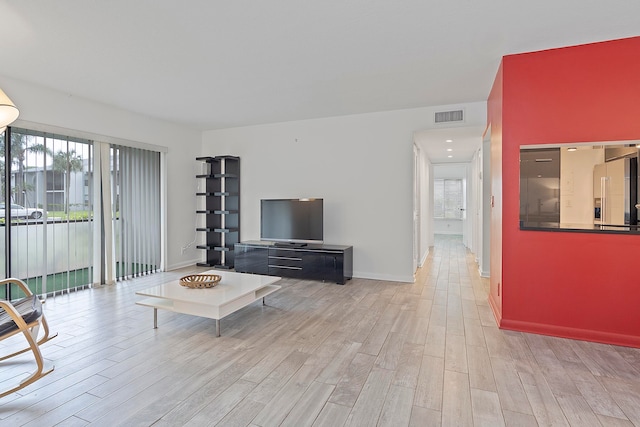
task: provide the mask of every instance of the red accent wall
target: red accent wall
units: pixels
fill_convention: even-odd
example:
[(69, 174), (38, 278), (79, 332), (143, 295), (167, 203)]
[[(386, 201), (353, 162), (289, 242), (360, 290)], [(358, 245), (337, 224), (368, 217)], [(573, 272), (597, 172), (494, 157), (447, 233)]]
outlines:
[[(503, 90), (503, 66), (501, 62), (488, 101), (488, 132), (490, 132), (491, 150), (491, 192), (492, 196), (491, 219), (490, 254), (502, 254), (502, 132), (502, 112)], [(489, 301), (497, 321), (501, 323), (502, 311), (501, 285), (502, 279), (502, 257), (496, 256), (490, 256), (490, 284)]]
[[(498, 298), (492, 279), (491, 299), (501, 299), (500, 326), (504, 328), (631, 346), (640, 347), (640, 235), (624, 235), (529, 231), (519, 230), (519, 150), (521, 145), (640, 139), (640, 37), (631, 38), (504, 57), (496, 82), (502, 85), (502, 104), (489, 97), (488, 115), (492, 128), (497, 117), (501, 117), (501, 154), (501, 212), (491, 215), (501, 218), (491, 236), (501, 239), (501, 251), (491, 252), (493, 276), (494, 257), (501, 259), (501, 294)], [(492, 164), (492, 173), (500, 167)]]

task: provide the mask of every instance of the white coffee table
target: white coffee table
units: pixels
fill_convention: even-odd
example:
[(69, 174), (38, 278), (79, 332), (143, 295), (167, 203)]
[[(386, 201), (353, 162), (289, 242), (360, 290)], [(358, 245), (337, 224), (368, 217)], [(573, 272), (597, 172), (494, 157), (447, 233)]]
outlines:
[(147, 297), (135, 303), (137, 304), (154, 308), (154, 328), (157, 328), (157, 309), (164, 309), (179, 313), (187, 314), (214, 319), (216, 320), (216, 336), (220, 336), (220, 319), (260, 299), (264, 302), (264, 298), (282, 287), (273, 284), (282, 278), (278, 277), (213, 270), (209, 270), (201, 274), (216, 274), (222, 277), (220, 283), (212, 288), (194, 289), (181, 286), (178, 280), (136, 292), (136, 295)]

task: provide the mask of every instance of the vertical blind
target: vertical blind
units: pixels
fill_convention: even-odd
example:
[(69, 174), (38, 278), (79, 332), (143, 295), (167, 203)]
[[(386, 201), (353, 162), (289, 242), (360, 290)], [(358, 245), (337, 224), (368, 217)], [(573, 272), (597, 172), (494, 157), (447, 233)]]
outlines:
[(116, 240), (115, 251), (117, 278), (125, 278), (158, 271), (160, 264), (160, 193), (160, 153), (136, 148), (112, 145), (114, 195), (113, 212), (113, 221)]
[[(0, 277), (16, 277), (24, 280), (35, 294), (42, 295), (53, 295), (94, 284), (113, 283), (115, 277), (120, 279), (155, 272), (161, 268), (161, 154), (156, 151), (98, 142), (39, 131), (9, 127), (0, 137), (1, 148), (0, 159), (0, 195), (2, 199), (0, 226)], [(7, 289), (7, 295), (11, 299), (11, 290)]]
[(8, 182), (3, 182), (3, 201), (6, 206), (12, 205), (10, 222), (6, 210), (3, 231), (9, 235), (10, 246), (4, 247), (7, 266), (5, 276), (22, 278), (35, 293), (43, 295), (60, 293), (88, 285), (91, 274), (91, 186), (84, 178), (91, 174), (92, 143), (87, 140), (49, 133), (17, 128), (9, 128), (6, 142), (9, 160), (2, 165), (10, 168)]

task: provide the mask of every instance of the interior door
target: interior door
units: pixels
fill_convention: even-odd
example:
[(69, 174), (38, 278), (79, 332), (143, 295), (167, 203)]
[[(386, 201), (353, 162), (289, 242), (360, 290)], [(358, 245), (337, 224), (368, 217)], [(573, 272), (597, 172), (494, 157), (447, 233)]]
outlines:
[(420, 196), (420, 167), (419, 163), (420, 159), (420, 149), (414, 144), (413, 148), (414, 156), (414, 161), (413, 170), (414, 174), (413, 195), (413, 272), (417, 270), (419, 264), (420, 250)]
[(468, 249), (470, 246), (470, 234), (468, 216), (467, 204), (468, 194), (468, 181), (466, 176), (462, 178), (462, 198), (461, 215), (462, 225), (463, 239), (463, 243)]

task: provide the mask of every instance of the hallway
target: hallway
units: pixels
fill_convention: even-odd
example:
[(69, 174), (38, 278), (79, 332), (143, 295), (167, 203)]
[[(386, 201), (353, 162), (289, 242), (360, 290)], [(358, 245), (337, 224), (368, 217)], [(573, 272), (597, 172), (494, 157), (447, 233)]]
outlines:
[[(488, 280), (479, 279), (470, 255), (466, 254), (459, 238), (437, 235), (435, 251), (423, 270), (425, 287), (436, 281), (432, 312), (446, 309), (446, 335), (444, 345), (444, 384), (442, 414), (443, 424), (455, 425), (447, 422), (459, 414), (461, 425), (496, 425), (530, 426), (541, 425), (640, 425), (640, 350), (636, 349), (501, 330), (497, 328), (486, 300)], [(434, 355), (432, 346), (426, 345), (423, 364), (429, 356), (433, 363), (441, 363), (443, 345), (439, 344)], [(432, 315), (428, 334), (437, 323)]]
[[(640, 350), (498, 330), (487, 302), (488, 281), (479, 277), (473, 255), (467, 252), (458, 236), (436, 236), (436, 244), (413, 284), (361, 279), (353, 279), (344, 285), (288, 279), (281, 281), (282, 289), (267, 298), (265, 307), (257, 303), (222, 319), (222, 337), (215, 338), (212, 320), (161, 311), (158, 316), (159, 329), (152, 329), (152, 309), (135, 305), (135, 291), (197, 271), (193, 268), (147, 276), (108, 286), (47, 299), (46, 312), (53, 330), (61, 335), (43, 346), (43, 355), (57, 366), (52, 374), (15, 394), (0, 400), (0, 424), (18, 426), (80, 425), (167, 426), (403, 426), (541, 426), (552, 425), (593, 426), (640, 426)], [(26, 363), (4, 363), (0, 365), (0, 383), (26, 371)]]

